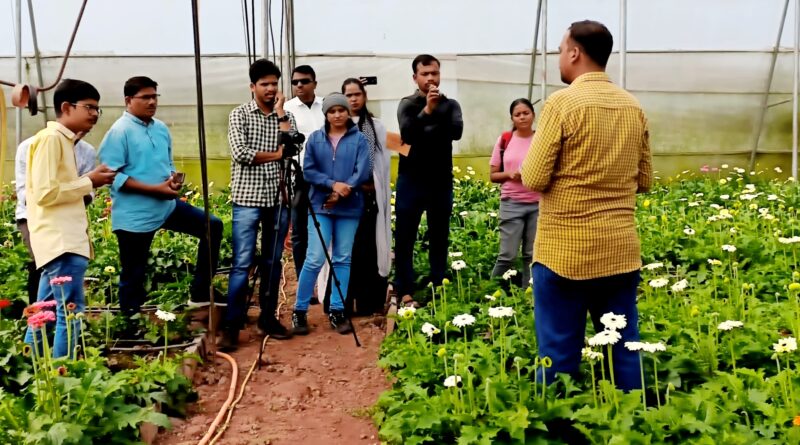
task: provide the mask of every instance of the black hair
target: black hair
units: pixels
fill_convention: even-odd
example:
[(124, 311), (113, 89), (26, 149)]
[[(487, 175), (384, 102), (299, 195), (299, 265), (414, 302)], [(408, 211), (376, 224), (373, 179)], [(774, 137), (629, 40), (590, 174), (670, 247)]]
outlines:
[[(364, 95), (366, 100), (367, 96), (367, 92), (365, 87), (362, 82), (358, 79), (354, 78), (347, 78), (343, 83), (341, 89), (341, 93), (345, 95), (346, 86), (352, 84), (357, 85), (360, 90)], [(367, 109), (366, 102), (359, 112), (358, 116), (361, 120), (365, 119), (370, 119), (375, 116)]]
[[(532, 103), (526, 98), (520, 98), (513, 100), (508, 111), (513, 118), (513, 111), (516, 106), (521, 104), (527, 106), (535, 117), (535, 111)], [(515, 125), (512, 124), (511, 132), (512, 131), (516, 130)]]
[(601, 67), (605, 68), (611, 53), (613, 45), (613, 38), (607, 27), (600, 22), (587, 20), (572, 23), (569, 29), (571, 39), (581, 46), (583, 50), (589, 58)]
[(513, 111), (516, 106), (521, 104), (525, 105), (534, 113), (535, 113), (533, 105), (527, 98), (518, 98), (512, 102), (509, 109), (509, 113), (513, 116)]
[(251, 83), (255, 84), (260, 79), (267, 76), (273, 75), (280, 79), (281, 75), (281, 70), (272, 62), (264, 58), (257, 60), (249, 67), (249, 76)]
[(137, 76), (130, 78), (125, 82), (123, 90), (125, 97), (131, 97), (135, 95), (143, 89), (148, 88), (152, 88), (157, 89), (158, 84), (150, 78), (145, 76)]
[(314, 70), (311, 66), (307, 65), (302, 65), (295, 67), (292, 72), (292, 76), (296, 73), (304, 74), (307, 75), (311, 76), (312, 81), (316, 81), (316, 75)]
[(428, 66), (435, 62), (437, 65), (441, 66), (440, 61), (435, 57), (431, 55), (427, 54), (421, 54), (416, 56), (412, 62), (412, 70), (415, 75), (417, 73), (417, 69), (419, 65)]
[(73, 79), (63, 79), (56, 87), (54, 93), (53, 98), (56, 117), (61, 117), (61, 107), (63, 103), (68, 103), (73, 104), (81, 100), (90, 99), (100, 101), (100, 95), (97, 89), (92, 85), (84, 81)]

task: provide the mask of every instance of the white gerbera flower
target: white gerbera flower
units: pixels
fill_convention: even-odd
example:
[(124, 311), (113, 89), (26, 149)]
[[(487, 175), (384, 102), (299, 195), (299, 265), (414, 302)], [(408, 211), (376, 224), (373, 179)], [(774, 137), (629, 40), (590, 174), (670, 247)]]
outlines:
[(397, 314), (400, 318), (409, 319), (413, 318), (416, 311), (416, 310), (417, 309), (412, 306), (407, 306), (409, 307), (402, 307), (397, 310)]
[(722, 250), (726, 251), (731, 253), (736, 252), (737, 248), (735, 246), (726, 244), (721, 246)]
[(643, 350), (644, 343), (640, 342), (625, 342), (624, 345), (627, 349), (634, 352)]
[(497, 213), (495, 212), (489, 212), (489, 214), (488, 215), (493, 218), (497, 217)]
[(463, 253), (461, 252), (450, 252), (449, 255), (449, 257), (462, 257)]
[(743, 322), (740, 321), (728, 320), (719, 324), (718, 327), (719, 330), (728, 331), (733, 330), (731, 329), (739, 328), (743, 327)]
[(458, 271), (463, 270), (467, 266), (465, 262), (462, 260), (457, 260), (453, 262), (452, 261), (451, 267), (453, 270)]
[(672, 291), (675, 292), (681, 292), (685, 290), (688, 286), (688, 282), (686, 279), (682, 279), (671, 286)]
[(666, 351), (666, 346), (661, 342), (653, 343), (643, 342), (642, 345), (642, 350), (649, 353), (662, 352)]
[(465, 217), (469, 215), (469, 212), (467, 211), (463, 211), (459, 213), (460, 216)]
[(495, 318), (501, 318), (512, 317), (516, 311), (511, 307), (506, 307), (501, 306), (489, 308), (488, 313), (490, 317)]
[(771, 194), (767, 196), (768, 201), (774, 201), (779, 199), (777, 195), (773, 194)]
[(777, 173), (782, 173), (782, 169), (779, 167), (775, 167), (774, 170)]
[(722, 263), (720, 260), (716, 259), (708, 259), (707, 261), (710, 265), (715, 266), (721, 265)]
[(598, 352), (589, 347), (583, 347), (581, 353), (583, 358), (589, 361), (594, 361), (601, 360), (605, 357), (602, 352)]
[(426, 322), (427, 323), (424, 323), (421, 329), (423, 333), (429, 337), (433, 337), (433, 335), (438, 334), (441, 330), (434, 325), (430, 323)]
[(724, 195), (720, 195), (720, 199), (725, 200), (727, 200), (731, 197), (727, 194), (722, 194)]
[(509, 280), (513, 277), (517, 275), (517, 271), (514, 269), (510, 269), (503, 273), (502, 278), (505, 280)]
[(656, 279), (650, 280), (648, 284), (652, 287), (655, 288), (660, 288), (666, 286), (669, 282), (667, 278), (658, 278)]
[(775, 352), (779, 354), (784, 353), (793, 352), (797, 350), (797, 340), (793, 337), (783, 338), (779, 339), (777, 343), (773, 344), (773, 348)]
[(621, 339), (621, 335), (618, 331), (612, 330), (603, 330), (592, 337), (588, 340), (589, 346), (599, 346), (612, 345), (617, 343)]
[(627, 323), (625, 315), (617, 315), (612, 312), (608, 312), (601, 316), (600, 320), (607, 330), (618, 330), (622, 329), (626, 327)]
[(444, 386), (449, 388), (456, 387), (458, 383), (462, 381), (461, 377), (457, 375), (452, 375), (447, 377), (444, 381)]
[(171, 312), (160, 310), (160, 309), (156, 311), (156, 315), (160, 320), (168, 322), (174, 321), (176, 319), (176, 315)]
[(648, 270), (655, 270), (663, 267), (665, 265), (661, 262), (656, 262), (648, 264), (644, 266), (643, 265), (643, 269)]
[(683, 230), (683, 231), (686, 235), (691, 236), (695, 235), (695, 230), (689, 227), (688, 227)]
[(496, 297), (492, 295), (487, 294), (486, 296), (485, 294), (485, 298), (490, 301), (495, 301), (496, 299)]
[(461, 328), (475, 324), (476, 319), (473, 315), (469, 314), (463, 314), (455, 316), (452, 322), (454, 326)]

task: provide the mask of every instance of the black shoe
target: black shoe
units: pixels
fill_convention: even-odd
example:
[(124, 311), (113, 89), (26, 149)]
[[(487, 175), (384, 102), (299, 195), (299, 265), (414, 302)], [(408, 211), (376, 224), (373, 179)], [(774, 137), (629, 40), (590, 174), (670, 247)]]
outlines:
[(331, 311), (329, 315), (329, 319), (331, 328), (335, 330), (342, 335), (352, 332), (352, 326), (350, 322), (345, 315), (343, 311)]
[(273, 320), (266, 323), (259, 323), (259, 327), (264, 331), (265, 335), (271, 336), (270, 338), (278, 340), (283, 340), (292, 338), (292, 332), (281, 324), (278, 320)]
[(307, 311), (294, 311), (292, 315), (292, 335), (309, 335), (309, 329), (307, 319)]
[(238, 344), (239, 330), (238, 329), (234, 330), (225, 330), (221, 339), (218, 345), (219, 350), (222, 352), (232, 352), (238, 349)]

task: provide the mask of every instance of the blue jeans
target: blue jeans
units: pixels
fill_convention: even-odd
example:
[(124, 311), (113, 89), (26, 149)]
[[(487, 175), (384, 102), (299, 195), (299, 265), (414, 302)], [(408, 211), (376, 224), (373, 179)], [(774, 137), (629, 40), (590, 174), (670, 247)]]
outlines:
[[(216, 271), (223, 229), (223, 222), (214, 215), (210, 215), (211, 252), (211, 276), (209, 276), (208, 255), (208, 245), (206, 241), (205, 218), (204, 210), (176, 199), (176, 206), (161, 228), (190, 235), (199, 238), (197, 257), (191, 289), (192, 301), (208, 301), (211, 278)], [(152, 240), (156, 232), (132, 232), (121, 230), (115, 230), (119, 246), (121, 269), (119, 289), (120, 308), (124, 315), (131, 316), (138, 313), (146, 297), (145, 284), (147, 267)]]
[[(85, 306), (85, 302), (83, 286), (85, 273), (88, 266), (88, 259), (80, 255), (69, 253), (64, 253), (41, 268), (41, 273), (37, 301), (46, 301), (55, 300), (57, 304), (55, 308), (56, 322), (52, 354), (55, 359), (68, 355), (72, 357), (79, 338), (80, 328), (80, 322), (76, 319), (72, 319), (72, 339), (69, 349), (67, 345), (67, 322), (64, 311), (64, 304), (75, 303), (74, 314), (83, 313)], [(25, 337), (25, 342), (38, 348), (39, 353), (43, 353), (41, 332), (35, 333), (28, 327)], [(70, 276), (72, 281), (56, 286), (49, 285), (52, 278)], [(37, 345), (34, 345), (34, 335), (36, 340)]]
[[(343, 311), (348, 288), (350, 273), (352, 249), (356, 232), (359, 224), (359, 218), (345, 217), (330, 215), (317, 214), (321, 232), (326, 245), (332, 245), (332, 253), (331, 258), (333, 271), (340, 284), (339, 290), (332, 281), (333, 288), (331, 293), (330, 306), (331, 311)], [(307, 311), (317, 277), (326, 259), (325, 247), (321, 243), (312, 218), (308, 220), (308, 239), (309, 243), (305, 262), (298, 281), (297, 297), (295, 311)]]
[[(581, 350), (584, 346), (586, 330), (586, 315), (588, 310), (597, 333), (604, 329), (599, 317), (608, 312), (626, 316), (627, 326), (620, 331), (622, 338), (613, 347), (613, 363), (617, 387), (626, 391), (641, 388), (640, 364), (638, 352), (633, 352), (624, 347), (624, 342), (639, 341), (638, 312), (636, 304), (637, 289), (640, 279), (639, 271), (588, 280), (573, 280), (562, 277), (538, 262), (532, 267), (533, 281), (535, 326), (539, 357), (550, 357), (553, 366), (545, 370), (548, 383), (553, 381), (556, 372), (567, 373), (574, 375), (578, 374), (581, 358)], [(536, 380), (541, 381), (541, 371)], [(602, 352), (607, 356), (604, 346)]]
[(248, 281), (249, 273), (255, 258), (257, 236), (260, 225), (262, 234), (261, 241), (261, 260), (259, 264), (260, 277), (259, 296), (261, 315), (259, 324), (263, 327), (277, 321), (275, 315), (282, 269), (281, 264), (284, 242), (287, 234), (290, 210), (286, 207), (250, 207), (233, 204), (233, 216), (232, 225), (233, 263), (229, 278), (228, 301), (226, 320), (227, 327), (231, 330), (241, 329), (246, 320), (246, 302), (250, 287)]
[(422, 213), (427, 212), (427, 231), (429, 246), (430, 281), (439, 286), (445, 277), (448, 265), (449, 227), (453, 201), (453, 193), (452, 182), (437, 184), (421, 183), (419, 179), (399, 175), (397, 181), (395, 247), (395, 258), (396, 270), (395, 283), (398, 296), (413, 294), (415, 281), (413, 263), (414, 245), (417, 239)]

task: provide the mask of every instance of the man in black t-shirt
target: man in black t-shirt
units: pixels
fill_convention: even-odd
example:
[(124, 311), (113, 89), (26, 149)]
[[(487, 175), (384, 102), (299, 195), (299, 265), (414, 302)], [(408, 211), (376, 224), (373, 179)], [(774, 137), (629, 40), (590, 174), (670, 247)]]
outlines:
[(439, 286), (446, 272), (449, 240), (449, 224), (453, 200), (452, 171), (452, 142), (461, 138), (463, 130), (462, 112), (458, 102), (439, 93), (440, 75), (440, 61), (431, 55), (424, 54), (416, 57), (412, 63), (413, 77), (419, 88), (413, 95), (401, 99), (398, 109), (398, 121), (403, 142), (410, 145), (408, 155), (400, 158), (396, 190), (396, 234), (395, 243), (396, 273), (395, 282), (397, 293), (400, 297), (411, 296), (414, 288), (413, 251), (423, 211), (427, 214), (429, 247), (430, 281)]

